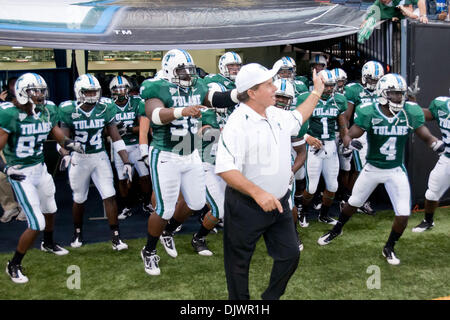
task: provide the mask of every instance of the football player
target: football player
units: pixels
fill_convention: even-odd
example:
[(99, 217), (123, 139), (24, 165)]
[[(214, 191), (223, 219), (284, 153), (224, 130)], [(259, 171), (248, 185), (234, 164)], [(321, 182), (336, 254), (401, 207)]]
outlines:
[(273, 68), (279, 69), (279, 70), (275, 78), (278, 79), (285, 79), (290, 80), (292, 84), (295, 92), (293, 104), (296, 105), (296, 101), (298, 96), (302, 93), (308, 91), (308, 88), (304, 82), (296, 79), (296, 64), (294, 59), (290, 57), (285, 56), (275, 62)]
[[(150, 203), (150, 184), (149, 171), (144, 161), (138, 161), (142, 158), (139, 147), (139, 122), (140, 115), (139, 111), (141, 100), (139, 96), (130, 96), (129, 94), (131, 87), (129, 82), (124, 76), (116, 76), (111, 81), (109, 85), (111, 96), (115, 110), (115, 119), (119, 133), (125, 143), (129, 160), (133, 167), (137, 172), (140, 178), (139, 180), (144, 198), (143, 208), (144, 212), (151, 213), (153, 209)], [(127, 179), (123, 173), (123, 162), (116, 149), (114, 152), (114, 162), (119, 181), (119, 192), (122, 198), (124, 205), (117, 219), (124, 219), (131, 215), (131, 205), (128, 196), (128, 186)]]
[[(339, 171), (339, 162), (335, 140), (335, 127), (338, 125), (341, 137), (345, 135), (347, 128), (346, 120), (344, 113), (347, 108), (347, 100), (344, 95), (335, 92), (336, 80), (333, 74), (328, 70), (323, 70), (318, 73), (325, 79), (325, 88), (319, 101), (309, 121), (308, 135), (320, 140), (319, 145), (307, 145), (307, 158), (305, 163), (307, 184), (302, 199), (302, 208), (300, 214), (300, 220), (303, 225), (307, 227), (306, 214), (316, 192), (320, 177), (323, 175), (325, 182), (325, 188), (322, 199), (322, 204), (318, 220), (328, 224), (335, 224), (336, 221), (328, 216), (328, 212), (333, 202), (334, 196), (338, 188), (338, 183), (337, 179)], [(301, 104), (309, 95), (309, 93), (304, 93), (298, 97), (297, 105)]]
[(432, 101), (428, 109), (423, 109), (426, 121), (437, 120), (442, 135), (442, 139), (445, 145), (445, 152), (440, 157), (433, 170), (431, 171), (428, 182), (428, 188), (425, 194), (425, 213), (424, 220), (418, 225), (411, 230), (414, 232), (422, 232), (431, 229), (434, 225), (433, 217), (435, 211), (439, 204), (439, 200), (450, 186), (450, 97), (441, 96)]
[(356, 110), (355, 122), (343, 139), (343, 143), (346, 148), (345, 152), (350, 152), (355, 143), (352, 139), (360, 137), (363, 133), (367, 131), (368, 151), (366, 164), (359, 175), (353, 188), (351, 196), (340, 214), (338, 223), (328, 232), (318, 239), (319, 245), (327, 245), (342, 233), (342, 229), (345, 224), (380, 183), (384, 184), (393, 206), (395, 217), (391, 232), (382, 252), (388, 263), (397, 266), (400, 262), (394, 251), (394, 246), (401, 236), (406, 227), (411, 210), (410, 197), (410, 187), (406, 170), (403, 163), (404, 150), (409, 134), (413, 132), (435, 151), (439, 154), (443, 153), (445, 149), (444, 143), (432, 135), (424, 124), (424, 115), (420, 106), (415, 103), (405, 101), (407, 90), (406, 81), (398, 74), (387, 74), (378, 81), (377, 86), (378, 102), (361, 104)]
[(213, 83), (217, 83), (223, 86), (228, 90), (234, 89), (236, 87), (234, 83), (236, 77), (242, 65), (242, 59), (237, 53), (233, 52), (227, 52), (219, 58), (218, 66), (220, 73), (218, 74), (210, 74), (204, 77), (204, 82), (207, 84)]
[(44, 231), (44, 238), (41, 244), (41, 250), (53, 253), (57, 255), (65, 255), (69, 252), (53, 241), (54, 219), (54, 214), (57, 210), (55, 199), (55, 186), (52, 177), (48, 172), (44, 162), (43, 143), (51, 133), (59, 144), (72, 151), (83, 152), (80, 143), (67, 138), (58, 126), (58, 116), (56, 108), (53, 102), (46, 100), (48, 92), (45, 80), (39, 75), (35, 73), (26, 73), (18, 78), (15, 85), (16, 98), (13, 103), (7, 102), (0, 104), (0, 150), (4, 151), (6, 164), (0, 156), (0, 171), (6, 174), (18, 201), (26, 214), (28, 225), (27, 229), (21, 234), (14, 256), (7, 264), (6, 271), (14, 283), (25, 283), (29, 280), (23, 273), (21, 263), (24, 256), (33, 243), (40, 231)]
[(314, 69), (317, 73), (327, 68), (327, 59), (324, 55), (318, 54), (316, 54), (311, 57), (310, 62), (310, 68), (311, 72), (310, 75), (306, 76), (302, 76), (296, 77), (296, 80), (299, 80), (303, 82), (311, 92), (313, 89), (312, 74)]
[[(378, 61), (369, 61), (363, 65), (362, 69), (361, 84), (357, 83), (351, 83), (345, 86), (345, 95), (348, 101), (348, 107), (346, 114), (348, 122), (352, 125), (356, 114), (355, 111), (360, 104), (371, 103), (377, 102), (378, 95), (375, 89), (378, 81), (384, 74), (383, 66)], [(354, 150), (352, 154), (348, 154), (348, 159), (352, 158), (354, 162), (355, 171), (353, 175), (346, 180), (347, 182), (344, 186), (347, 190), (348, 196), (354, 184), (359, 173), (360, 173), (366, 162), (367, 148), (367, 134), (365, 131), (362, 136), (356, 139), (362, 144), (362, 148), (359, 150)], [(357, 211), (363, 213), (370, 215), (374, 215), (375, 211), (372, 207), (368, 199)], [(349, 200), (347, 196), (344, 201)], [(343, 202), (341, 204), (342, 207)]]
[(118, 251), (129, 248), (120, 238), (117, 204), (115, 198), (115, 193), (112, 169), (105, 148), (105, 144), (102, 135), (105, 128), (112, 140), (114, 151), (118, 153), (123, 163), (123, 169), (120, 175), (131, 181), (132, 175), (132, 166), (128, 158), (126, 146), (120, 135), (116, 125), (115, 118), (116, 108), (109, 98), (101, 98), (101, 88), (97, 79), (92, 74), (83, 74), (76, 79), (74, 86), (76, 101), (67, 101), (60, 104), (59, 111), (61, 126), (66, 135), (74, 134), (74, 140), (82, 144), (85, 154), (75, 152), (71, 154), (63, 148), (59, 150), (63, 157), (60, 167), (61, 171), (69, 168), (68, 176), (71, 188), (73, 192), (73, 207), (74, 233), (71, 243), (71, 247), (76, 248), (83, 246), (82, 228), (85, 205), (88, 195), (91, 177), (102, 198), (109, 225), (112, 233), (112, 249)]
[(344, 89), (348, 79), (347, 76), (346, 72), (343, 69), (339, 68), (336, 68), (331, 70), (331, 72), (335, 75), (336, 81), (336, 91), (342, 94), (344, 94)]
[[(192, 213), (203, 209), (206, 197), (205, 178), (201, 160), (198, 150), (201, 146), (201, 142), (198, 138), (199, 119), (205, 106), (222, 108), (227, 107), (233, 107), (238, 102), (236, 89), (225, 92), (215, 92), (209, 89), (205, 81), (197, 76), (195, 64), (190, 54), (184, 50), (172, 49), (165, 54), (162, 60), (162, 67), (163, 73), (160, 79), (148, 80), (144, 81), (141, 87), (141, 96), (145, 101), (145, 109), (147, 117), (151, 120), (152, 135), (153, 139), (151, 143), (149, 160), (153, 187), (156, 197), (156, 205), (155, 212), (150, 215), (148, 222), (148, 233), (146, 246), (142, 249), (141, 254), (146, 272), (151, 275), (159, 275), (160, 271), (158, 263), (159, 257), (156, 253), (156, 245), (159, 238), (168, 254), (174, 258), (178, 256), (173, 239), (173, 233)], [(189, 210), (180, 210), (181, 215), (173, 216), (180, 190)]]

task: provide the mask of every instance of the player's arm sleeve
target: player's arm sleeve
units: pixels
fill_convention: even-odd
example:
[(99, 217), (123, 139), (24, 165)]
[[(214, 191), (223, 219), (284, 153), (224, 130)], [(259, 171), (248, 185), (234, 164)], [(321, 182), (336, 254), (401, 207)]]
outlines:
[(14, 118), (10, 112), (6, 112), (0, 105), (0, 128), (2, 129), (9, 134), (10, 133), (14, 131), (15, 126), (16, 122)]
[(371, 104), (361, 104), (356, 107), (355, 112), (355, 116), (354, 123), (361, 128), (366, 131), (368, 131), (369, 130), (371, 126), (370, 107)]
[(339, 113), (341, 114), (343, 113), (347, 110), (348, 106), (348, 101), (344, 94), (340, 94), (337, 96), (337, 100), (339, 109)]
[(216, 174), (233, 170), (237, 170), (241, 172), (243, 168), (244, 150), (244, 143), (242, 137), (239, 137), (239, 133), (242, 130), (237, 130), (233, 128), (227, 124), (224, 128), (219, 138), (218, 144), (218, 148), (216, 156), (216, 160), (215, 171)]
[(410, 124), (413, 128), (414, 130), (425, 124), (425, 116), (423, 112), (421, 107), (417, 104), (413, 103), (415, 104), (410, 104), (409, 112), (407, 113), (411, 114), (409, 122), (410, 120)]

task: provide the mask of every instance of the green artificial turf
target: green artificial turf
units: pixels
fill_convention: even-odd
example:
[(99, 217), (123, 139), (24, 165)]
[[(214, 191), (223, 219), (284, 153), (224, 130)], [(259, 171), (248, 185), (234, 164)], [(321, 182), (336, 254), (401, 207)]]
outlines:
[[(394, 215), (392, 211), (378, 212), (375, 217), (357, 214), (345, 225), (343, 235), (327, 246), (322, 247), (317, 244), (317, 239), (331, 227), (311, 220), (309, 228), (299, 228), (305, 248), (301, 254), (299, 266), (290, 281), (283, 299), (295, 300), (300, 299), (355, 299), (359, 300), (374, 299), (431, 299), (450, 295), (450, 208), (439, 208), (435, 216), (435, 227), (430, 231), (418, 234), (410, 230), (423, 219), (423, 213), (413, 213), (408, 226), (396, 247), (396, 252), (401, 261), (399, 266), (390, 266), (380, 253), (389, 235)], [(89, 299), (112, 300), (116, 299), (135, 300), (206, 300), (227, 299), (227, 293), (223, 262), (222, 233), (208, 235), (209, 248), (215, 253), (212, 257), (198, 256), (190, 245), (191, 234), (176, 234), (175, 240), (179, 256), (175, 259), (169, 257), (159, 243), (157, 248), (160, 259), (161, 276), (150, 276), (145, 273), (140, 253), (146, 239), (127, 240), (130, 249), (114, 253), (109, 242), (89, 244), (77, 249), (68, 248), (71, 253), (65, 256), (57, 256), (34, 249), (30, 250), (23, 260), (24, 272), (31, 280), (25, 285), (14, 284), (4, 271), (6, 263), (12, 256), (12, 252), (0, 254), (2, 273), (0, 277), (0, 299)], [(252, 299), (258, 299), (268, 284), (272, 262), (261, 239), (252, 260), (249, 279), (250, 294)], [(80, 268), (80, 289), (69, 289), (66, 282), (74, 275), (66, 272), (72, 264)], [(379, 278), (380, 289), (367, 287), (368, 278), (370, 284), (376, 284)], [(380, 271), (378, 279), (372, 270)]]

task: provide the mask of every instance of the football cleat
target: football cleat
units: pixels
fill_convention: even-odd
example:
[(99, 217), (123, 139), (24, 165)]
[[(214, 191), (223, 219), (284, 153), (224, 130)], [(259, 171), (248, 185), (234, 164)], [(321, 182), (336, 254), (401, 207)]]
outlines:
[(319, 214), (318, 221), (321, 222), (326, 223), (331, 225), (335, 225), (337, 224), (337, 220), (331, 218), (327, 216), (320, 216)]
[(339, 203), (339, 208), (340, 212), (342, 212), (345, 205), (345, 201), (343, 200), (342, 199)]
[(363, 213), (369, 215), (374, 216), (376, 212), (372, 208), (369, 201), (366, 201), (363, 206), (357, 209), (357, 210), (359, 213)]
[(334, 232), (335, 231), (331, 230), (330, 231), (326, 233), (321, 237), (318, 240), (318, 244), (322, 246), (329, 244), (332, 240), (336, 238), (338, 236), (343, 234), (342, 229), (341, 232), (339, 234)]
[(160, 275), (160, 269), (158, 264), (160, 260), (160, 257), (156, 254), (156, 250), (149, 252), (144, 247), (141, 251), (141, 257), (144, 263), (145, 271), (148, 274), (153, 276), (158, 275)]
[(297, 236), (299, 249), (300, 253), (302, 250), (303, 252), (304, 246), (299, 234), (298, 233), (298, 238)]
[(82, 236), (81, 232), (74, 232), (74, 234), (70, 245), (71, 245), (72, 248), (78, 248), (82, 246), (83, 244)]
[(47, 244), (43, 243), (45, 242), (43, 240), (41, 243), (41, 251), (52, 253), (59, 256), (66, 255), (70, 252), (69, 251), (55, 243)]
[(150, 214), (155, 211), (151, 203), (145, 204), (145, 202), (142, 206), (142, 208), (144, 212), (145, 213)]
[(182, 226), (183, 225), (180, 225), (175, 229), (174, 234), (179, 232), (180, 230), (181, 232)]
[(306, 228), (310, 225), (309, 224), (306, 219), (306, 216), (301, 214), (299, 216), (298, 222), (300, 226), (300, 227), (305, 228)]
[(120, 220), (123, 220), (132, 215), (132, 212), (130, 208), (127, 208), (125, 207), (118, 216), (119, 221)]
[(434, 222), (428, 222), (425, 220), (423, 220), (420, 224), (413, 228), (412, 231), (413, 232), (419, 233), (424, 231), (429, 230), (433, 227), (434, 227)]
[(216, 226), (220, 228), (224, 228), (224, 223), (223, 219), (219, 219), (219, 221)]
[(386, 258), (387, 262), (392, 265), (399, 265), (400, 263), (400, 259), (396, 256), (393, 248), (389, 247), (384, 247), (382, 251), (382, 255)]
[(164, 230), (160, 237), (160, 240), (168, 255), (174, 258), (176, 258), (178, 254), (177, 253), (173, 237), (174, 234), (170, 232), (168, 232)]
[(9, 261), (8, 261), (6, 269), (6, 272), (10, 277), (13, 282), (20, 284), (28, 282), (28, 278), (23, 274), (22, 270), (22, 266), (20, 265), (13, 264)]
[(206, 242), (205, 237), (201, 238), (197, 238), (195, 233), (191, 241), (192, 246), (196, 252), (200, 255), (205, 256), (212, 256), (213, 254), (208, 248)]
[(122, 242), (118, 235), (114, 235), (112, 239), (112, 249), (115, 250), (119, 251), (123, 250), (128, 249), (128, 245), (126, 243)]
[(4, 211), (4, 212), (1, 218), (0, 217), (0, 222), (5, 223), (6, 223), (17, 217), (21, 212), (21, 211), (18, 207), (13, 209)]

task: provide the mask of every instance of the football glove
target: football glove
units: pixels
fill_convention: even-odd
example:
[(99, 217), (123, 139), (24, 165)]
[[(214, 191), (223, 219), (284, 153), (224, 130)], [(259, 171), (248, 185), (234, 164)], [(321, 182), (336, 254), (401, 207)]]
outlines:
[(122, 172), (126, 179), (131, 183), (132, 181), (132, 174), (133, 176), (132, 165), (129, 163), (124, 163), (124, 166)]
[(418, 86), (419, 76), (417, 75), (415, 79), (415, 81), (413, 85), (412, 86), (408, 86), (408, 93), (407, 93), (409, 97), (416, 98), (419, 92), (420, 92), (420, 88)]
[(19, 169), (23, 166), (19, 165), (15, 165), (13, 166), (6, 166), (3, 171), (10, 179), (18, 181), (22, 181), (25, 180), (26, 177)]
[(64, 148), (69, 151), (72, 151), (84, 154), (85, 152), (83, 146), (80, 142), (74, 141), (70, 139), (66, 139), (64, 143)]
[(321, 148), (317, 149), (314, 151), (314, 155), (318, 157), (323, 159), (327, 158), (328, 153), (327, 152), (323, 146)]
[(445, 152), (445, 145), (443, 141), (441, 140), (437, 140), (431, 144), (431, 148), (440, 156)]
[(349, 157), (352, 153), (353, 150), (357, 150), (357, 151), (361, 150), (363, 146), (361, 142), (357, 140), (352, 140), (349, 145), (348, 147), (344, 147), (342, 150), (342, 155), (345, 157)]
[(70, 163), (71, 159), (71, 157), (70, 155), (66, 155), (64, 156), (63, 156), (60, 163), (59, 168), (60, 171), (65, 171), (68, 167)]

